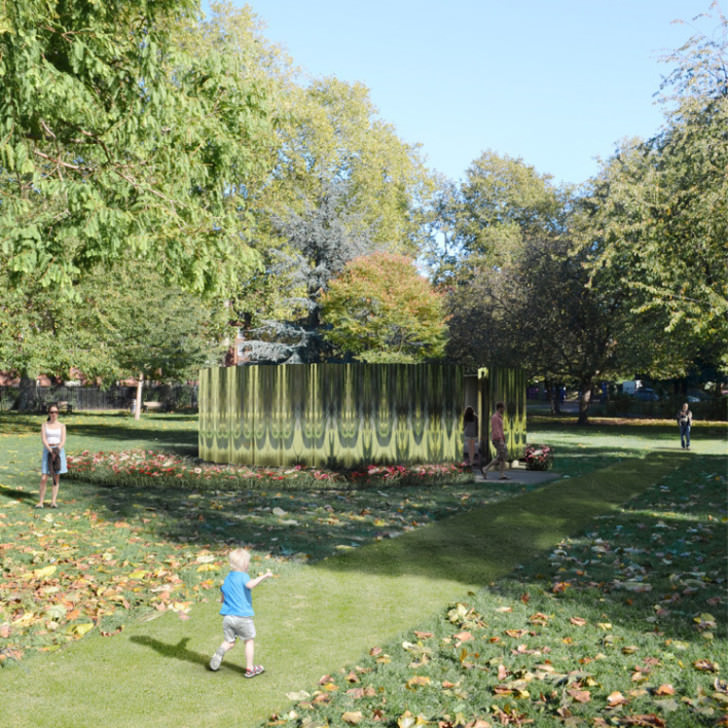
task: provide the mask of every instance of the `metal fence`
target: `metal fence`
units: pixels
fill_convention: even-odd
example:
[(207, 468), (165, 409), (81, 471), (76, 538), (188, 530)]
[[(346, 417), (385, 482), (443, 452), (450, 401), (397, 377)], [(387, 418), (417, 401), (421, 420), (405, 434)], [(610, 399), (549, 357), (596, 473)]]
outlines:
[[(118, 385), (105, 388), (90, 386), (76, 386), (55, 385), (51, 386), (34, 386), (31, 396), (25, 400), (24, 411), (44, 412), (51, 403), (65, 402), (74, 411), (131, 410), (136, 394), (136, 387)], [(163, 411), (182, 410), (197, 410), (197, 385), (182, 384), (172, 385), (150, 385), (143, 388), (142, 401), (150, 401), (159, 402)], [(0, 410), (6, 411), (16, 408), (20, 393), (20, 388), (16, 386), (0, 386)]]

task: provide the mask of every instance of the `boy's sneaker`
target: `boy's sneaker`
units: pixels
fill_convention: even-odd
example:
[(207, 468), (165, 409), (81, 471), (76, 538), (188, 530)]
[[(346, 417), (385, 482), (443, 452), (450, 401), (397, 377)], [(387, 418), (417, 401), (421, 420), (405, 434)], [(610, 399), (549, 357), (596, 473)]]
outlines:
[(209, 666), (210, 670), (214, 671), (218, 671), (222, 660), (222, 656), (216, 653), (212, 657), (210, 661)]
[(245, 676), (247, 678), (252, 678), (263, 673), (264, 671), (264, 667), (260, 665), (256, 665), (251, 669), (246, 669)]

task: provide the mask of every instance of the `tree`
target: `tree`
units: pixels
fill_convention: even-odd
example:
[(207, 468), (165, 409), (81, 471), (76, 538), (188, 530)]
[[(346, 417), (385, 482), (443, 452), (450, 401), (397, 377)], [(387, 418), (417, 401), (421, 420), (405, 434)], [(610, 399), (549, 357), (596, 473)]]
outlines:
[(381, 252), (357, 258), (348, 263), (341, 275), (330, 282), (328, 291), (323, 295), (321, 317), (325, 326), (324, 337), (341, 356), (351, 355), (361, 361), (387, 363), (414, 363), (442, 357), (447, 330), (441, 296), (434, 292), (429, 282), (418, 273), (412, 259), (397, 254)]
[[(26, 285), (6, 290), (0, 308), (0, 370), (18, 373), (21, 379), (21, 394), (16, 404), (17, 409), (25, 409), (33, 404), (31, 400), (34, 380), (40, 373), (68, 380), (72, 369), (80, 371), (86, 379), (109, 382), (129, 377), (167, 382), (195, 378), (198, 368), (219, 359), (225, 324), (225, 308), (219, 303), (204, 300), (195, 294), (168, 285), (153, 269), (147, 270), (137, 264), (130, 263), (105, 270), (100, 267), (88, 272), (76, 289), (77, 303), (70, 302), (39, 284), (26, 280)], [(8, 276), (0, 273), (0, 282)]]
[(625, 146), (607, 163), (592, 184), (591, 195), (584, 201), (591, 223), (582, 244), (598, 251), (591, 266), (595, 276), (604, 268), (620, 274), (624, 286), (633, 293), (632, 310), (636, 313), (649, 313), (663, 321), (664, 337), (690, 342), (693, 347), (680, 347), (683, 372), (702, 351), (713, 351), (724, 371), (728, 371), (728, 181), (728, 34), (728, 21), (718, 12), (719, 27), (717, 39), (695, 36), (667, 60), (677, 64), (663, 86), (663, 102), (669, 107), (664, 128), (653, 139)]
[(476, 259), (488, 266), (502, 266), (518, 256), (525, 242), (535, 237), (554, 236), (561, 228), (564, 211), (563, 194), (552, 185), (550, 175), (539, 175), (534, 168), (522, 160), (486, 152), (471, 164), (466, 173), (466, 178), (458, 187), (446, 183), (440, 190), (436, 203), (435, 245), (431, 245), (427, 258), (436, 281), (444, 282), (454, 274), (462, 264), (471, 265)]
[(41, 0), (6, 3), (0, 19), (0, 186), (0, 261), (18, 286), (32, 279), (35, 285), (54, 286), (57, 293), (70, 294), (82, 276), (98, 264), (109, 265), (123, 258), (143, 259), (156, 266), (166, 279), (197, 291), (219, 292), (257, 261), (246, 241), (244, 198), (235, 193), (245, 186), (249, 174), (268, 159), (263, 151), (271, 131), (263, 91), (239, 73), (243, 58), (210, 52), (199, 56), (179, 40), (196, 20), (193, 0), (118, 0), (106, 3), (48, 3)]
[(586, 266), (593, 252), (586, 246), (575, 252), (573, 240), (578, 204), (568, 191), (554, 188), (549, 177), (539, 175), (524, 162), (486, 154), (470, 167), (468, 177), (448, 207), (456, 253), (442, 277), (446, 287), (450, 330), (447, 352), (452, 359), (474, 368), (485, 365), (519, 366), (553, 384), (567, 382), (575, 384), (581, 393), (579, 421), (586, 424), (592, 388), (600, 378), (612, 377), (635, 350), (630, 335), (626, 333), (639, 317), (626, 318), (629, 308), (620, 283), (604, 273), (590, 285)]
[(533, 374), (537, 373), (549, 383), (573, 383), (580, 391), (579, 422), (586, 425), (592, 389), (599, 380), (613, 377), (623, 366), (632, 349), (629, 331), (633, 325), (639, 330), (639, 319), (628, 320), (629, 309), (619, 288), (602, 279), (597, 286), (587, 287), (588, 273), (584, 266), (585, 255), (571, 255), (569, 239), (564, 237), (550, 240), (533, 240), (528, 242), (517, 260), (503, 268), (480, 271), (470, 279), (461, 280), (449, 298), (451, 337), (447, 352), (454, 358), (476, 366), (496, 364), (522, 367)]
[(87, 336), (95, 334), (94, 361), (96, 368), (87, 373), (115, 379), (133, 377), (138, 381), (135, 414), (139, 418), (143, 382), (150, 380), (168, 382), (196, 379), (200, 367), (209, 365), (221, 359), (225, 308), (205, 301), (195, 294), (167, 285), (155, 271), (146, 271), (133, 264), (125, 267), (118, 266), (111, 272), (98, 270), (86, 280), (83, 287), (84, 305), (80, 323)]
[(262, 320), (254, 327), (246, 327), (245, 351), (251, 360), (294, 363), (319, 361), (331, 353), (321, 336), (320, 323), (321, 296), (328, 286), (329, 280), (341, 272), (348, 261), (371, 250), (373, 245), (357, 215), (348, 213), (342, 203), (348, 185), (344, 182), (331, 183), (323, 198), (300, 214), (291, 213), (287, 218), (275, 221), (281, 235), (287, 242), (286, 248), (269, 250), (266, 256), (266, 276), (275, 273), (274, 281), (256, 281), (254, 285), (280, 285), (284, 279), (287, 283), (275, 298), (281, 303), (284, 312), (282, 320), (271, 317)]

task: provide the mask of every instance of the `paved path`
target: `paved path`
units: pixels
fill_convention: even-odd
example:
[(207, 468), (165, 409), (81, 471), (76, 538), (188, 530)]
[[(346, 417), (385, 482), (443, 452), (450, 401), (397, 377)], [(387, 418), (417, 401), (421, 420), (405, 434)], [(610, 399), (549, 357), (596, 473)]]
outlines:
[[(252, 680), (242, 679), (243, 654), (240, 646), (231, 652), (218, 673), (211, 673), (204, 667), (222, 637), (217, 604), (198, 604), (185, 622), (169, 612), (152, 622), (137, 624), (111, 639), (92, 635), (56, 653), (33, 658), (19, 668), (0, 671), (0, 723), (15, 728), (132, 728), (193, 728), (258, 725), (274, 711), (287, 709), (289, 692), (312, 688), (322, 675), (354, 663), (373, 646), (383, 644), (419, 624), (452, 601), (510, 572), (518, 563), (550, 548), (562, 538), (582, 530), (594, 516), (607, 512), (645, 489), (679, 464), (674, 458), (654, 457), (648, 467), (642, 460), (627, 460), (588, 476), (556, 481), (512, 499), (461, 514), (391, 540), (383, 541), (296, 570), (288, 578), (265, 582), (255, 593), (258, 658), (266, 667), (266, 674)], [(538, 477), (524, 470), (518, 477)], [(48, 701), (49, 687), (56, 699)]]

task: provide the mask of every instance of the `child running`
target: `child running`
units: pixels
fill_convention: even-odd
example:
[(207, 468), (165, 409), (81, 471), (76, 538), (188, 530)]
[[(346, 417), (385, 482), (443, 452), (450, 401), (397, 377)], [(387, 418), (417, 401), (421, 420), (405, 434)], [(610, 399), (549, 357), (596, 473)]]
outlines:
[(270, 570), (255, 578), (251, 578), (247, 572), (250, 562), (250, 553), (245, 549), (239, 548), (230, 552), (229, 557), (231, 570), (227, 575), (221, 587), (222, 595), (222, 607), (219, 613), (223, 615), (223, 626), (224, 640), (211, 659), (209, 665), (211, 670), (217, 671), (227, 651), (234, 647), (236, 638), (242, 639), (245, 644), (246, 672), (244, 677), (251, 678), (264, 672), (263, 666), (254, 664), (254, 639), (256, 635), (253, 619), (252, 597), (251, 590), (266, 579), (274, 576)]

